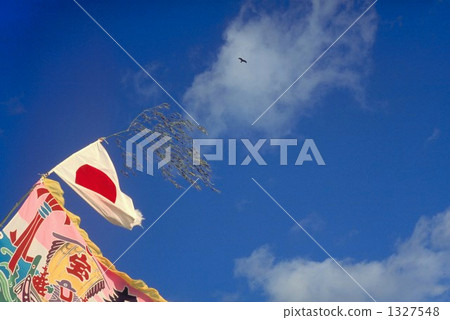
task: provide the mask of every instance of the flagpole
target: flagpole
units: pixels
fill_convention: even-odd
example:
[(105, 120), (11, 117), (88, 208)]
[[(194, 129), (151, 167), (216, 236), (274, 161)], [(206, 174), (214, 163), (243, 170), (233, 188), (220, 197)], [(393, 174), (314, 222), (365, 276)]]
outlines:
[[(130, 129), (129, 127), (128, 129), (117, 132), (106, 137), (97, 138), (99, 139), (97, 140), (101, 142), (106, 141), (104, 142), (108, 143), (107, 139), (118, 135), (129, 131)], [(54, 172), (55, 167), (43, 175), (43, 177), (47, 177), (48, 176)]]
[[(99, 138), (98, 141), (103, 142), (104, 140), (107, 144), (109, 142), (106, 140), (110, 138), (126, 132), (130, 131), (130, 128), (128, 128), (128, 129), (117, 132), (108, 136)], [(55, 167), (43, 175), (43, 177), (47, 177), (48, 176), (54, 172)], [(1, 227), (1, 223), (0, 225)]]
[(106, 141), (107, 143), (107, 139), (108, 139), (112, 137), (117, 136), (123, 133), (131, 131), (129, 127), (128, 129), (120, 131), (105, 137), (103, 137), (99, 139), (101, 142)]
[(24, 201), (30, 194), (33, 191), (37, 184), (34, 184), (28, 192), (18, 201), (6, 216), (0, 223), (0, 229), (1, 229), (8, 219), (15, 211), (19, 205), (21, 205)]
[[(135, 117), (126, 130), (123, 130), (112, 134), (105, 137), (102, 137), (98, 139), (101, 142), (105, 141), (108, 145), (108, 143), (107, 139), (117, 136), (123, 133), (129, 132), (132, 128), (133, 125), (139, 117), (147, 111), (149, 110), (147, 109), (146, 109), (140, 113)], [(54, 167), (53, 169), (47, 172), (44, 176), (46, 177), (54, 172)], [(1, 223), (0, 225), (1, 227)]]

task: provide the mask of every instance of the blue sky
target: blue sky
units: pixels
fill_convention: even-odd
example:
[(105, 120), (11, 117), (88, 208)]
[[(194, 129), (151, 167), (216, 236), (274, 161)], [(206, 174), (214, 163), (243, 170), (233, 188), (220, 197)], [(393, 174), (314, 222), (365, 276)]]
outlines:
[[(326, 256), (252, 180), (252, 176), (350, 272), (377, 300), (415, 300), (444, 301), (449, 299), (450, 221), (448, 192), (450, 188), (449, 77), (449, 4), (443, 1), (379, 1), (313, 68), (254, 126), (249, 125), (371, 4), (360, 0), (348, 5), (306, 0), (298, 2), (194, 1), (187, 2), (141, 1), (82, 1), (78, 2), (215, 137), (256, 139), (263, 138), (313, 138), (327, 165), (278, 166), (278, 154), (268, 147), (262, 153), (269, 166), (228, 166), (223, 162), (212, 162), (215, 185), (223, 192), (189, 191), (117, 264), (118, 268), (160, 290), (165, 299), (176, 301), (369, 300), (366, 294)], [(1, 74), (0, 101), (1, 191), (0, 204), (5, 214), (40, 176), (66, 157), (100, 137), (125, 129), (133, 118), (145, 108), (168, 102), (177, 113), (179, 109), (73, 1), (27, 1), (0, 4)], [(125, 230), (108, 223), (64, 185), (67, 208), (82, 217), (82, 225), (110, 260), (115, 260), (144, 229)], [(159, 175), (140, 174), (130, 178), (121, 177), (122, 189), (131, 196), (145, 217), (144, 228), (149, 225), (182, 193)], [(113, 143), (106, 146), (118, 168), (122, 161)], [(299, 151), (299, 147), (288, 154), (291, 165)], [(238, 63), (239, 55), (249, 60), (247, 65)]]

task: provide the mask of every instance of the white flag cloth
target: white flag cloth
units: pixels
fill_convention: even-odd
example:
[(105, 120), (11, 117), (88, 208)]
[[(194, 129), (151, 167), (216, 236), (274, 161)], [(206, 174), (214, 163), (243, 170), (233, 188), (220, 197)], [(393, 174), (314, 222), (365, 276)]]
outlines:
[(50, 173), (54, 172), (99, 213), (105, 218), (112, 223), (130, 229), (137, 225), (141, 225), (142, 219), (142, 214), (134, 208), (132, 199), (121, 191), (116, 171), (112, 162), (106, 150), (102, 145), (100, 139), (72, 155), (55, 167)]

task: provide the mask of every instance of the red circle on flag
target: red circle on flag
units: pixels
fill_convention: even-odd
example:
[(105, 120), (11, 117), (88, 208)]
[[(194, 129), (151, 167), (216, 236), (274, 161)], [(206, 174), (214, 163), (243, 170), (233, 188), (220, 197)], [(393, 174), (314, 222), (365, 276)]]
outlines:
[(76, 172), (75, 183), (79, 185), (97, 193), (103, 196), (112, 202), (115, 203), (117, 195), (117, 189), (115, 184), (110, 177), (106, 175), (103, 171), (89, 165), (85, 164), (79, 168)]

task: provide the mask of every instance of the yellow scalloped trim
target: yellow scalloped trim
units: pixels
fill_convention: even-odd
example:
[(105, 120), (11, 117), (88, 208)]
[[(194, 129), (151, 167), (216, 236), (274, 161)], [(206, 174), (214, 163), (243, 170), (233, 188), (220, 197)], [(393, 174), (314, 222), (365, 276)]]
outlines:
[(91, 251), (99, 261), (113, 272), (123, 279), (134, 288), (148, 295), (152, 300), (160, 302), (167, 302), (159, 293), (156, 289), (147, 286), (144, 281), (133, 279), (123, 272), (117, 270), (113, 264), (105, 257), (103, 256), (101, 251), (95, 243), (91, 241), (86, 231), (80, 227), (81, 218), (67, 210), (64, 206), (65, 204), (64, 193), (58, 181), (46, 178), (43, 181), (45, 186), (63, 208), (81, 235)]

